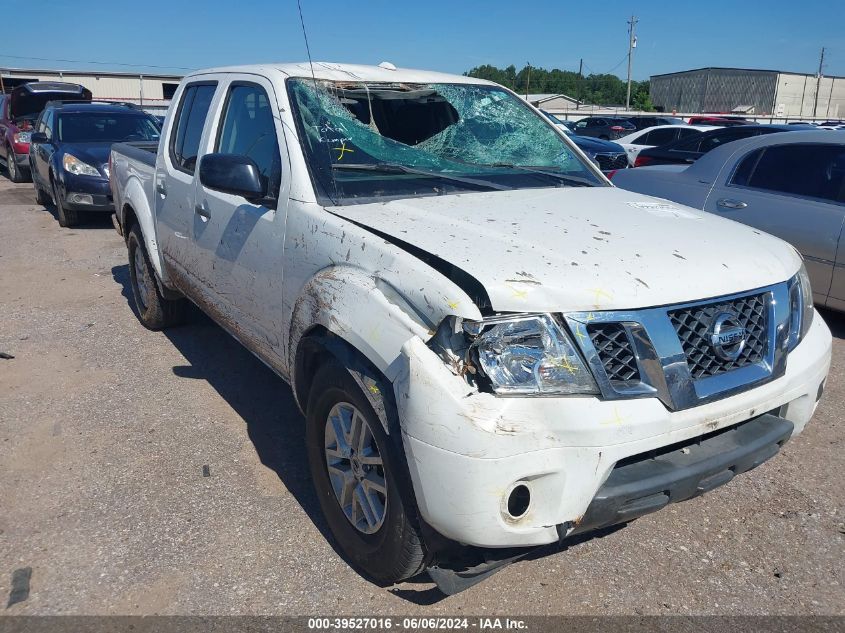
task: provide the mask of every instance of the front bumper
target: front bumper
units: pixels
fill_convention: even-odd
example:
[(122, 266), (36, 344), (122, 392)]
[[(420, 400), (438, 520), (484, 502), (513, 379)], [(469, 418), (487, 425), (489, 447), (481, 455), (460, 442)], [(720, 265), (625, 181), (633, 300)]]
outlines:
[(60, 193), (63, 205), (68, 209), (81, 211), (112, 212), (114, 209), (112, 195), (108, 179), (104, 177), (82, 176), (76, 176), (65, 173), (60, 183)]
[[(793, 425), (792, 436), (801, 432), (813, 413), (830, 364), (831, 334), (818, 314), (807, 336), (788, 357), (786, 372), (780, 378), (726, 398), (684, 410), (670, 412), (657, 398), (605, 401), (592, 397), (542, 398), (505, 398), (477, 392), (454, 375), (420, 339), (410, 339), (403, 348), (403, 365), (394, 384), (403, 432), (403, 441), (418, 506), (425, 521), (444, 536), (464, 544), (486, 547), (536, 546), (559, 540), (559, 525), (565, 536), (586, 520), (589, 507), (619, 462), (723, 429), (773, 411)], [(516, 520), (506, 515), (507, 497), (517, 484), (529, 488), (531, 501), (526, 512)]]

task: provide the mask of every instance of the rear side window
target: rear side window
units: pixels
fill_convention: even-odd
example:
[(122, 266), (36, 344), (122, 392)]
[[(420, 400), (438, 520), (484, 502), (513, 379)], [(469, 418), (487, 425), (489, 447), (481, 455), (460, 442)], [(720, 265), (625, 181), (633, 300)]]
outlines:
[(732, 184), (742, 184), (743, 177), (747, 187), (839, 202), (845, 202), (845, 145), (788, 144), (769, 147), (754, 153), (745, 158), (738, 168), (732, 180)]
[(684, 142), (680, 142), (675, 146), (671, 148), (672, 151), (693, 152), (699, 152), (702, 139), (697, 137), (696, 137)]
[(748, 186), (752, 174), (764, 150), (758, 149), (747, 155), (740, 163), (736, 169), (731, 179), (731, 184), (742, 186)]
[(676, 129), (662, 129), (652, 130), (648, 135), (647, 143), (644, 144), (659, 146), (669, 143), (675, 140), (677, 132)]
[(195, 84), (187, 87), (184, 92), (175, 124), (175, 133), (171, 134), (170, 152), (172, 163), (179, 169), (188, 173), (193, 173), (196, 165), (198, 151), (206, 118), (216, 89), (216, 84)]
[(701, 140), (699, 151), (705, 153), (710, 151), (726, 143), (750, 136), (750, 134), (742, 134), (735, 131), (727, 131), (719, 134), (715, 134), (707, 138)]
[(230, 90), (216, 148), (216, 152), (248, 156), (255, 162), (267, 187), (269, 197), (277, 198), (281, 176), (281, 160), (271, 105), (267, 95), (263, 88), (253, 85), (234, 85)]

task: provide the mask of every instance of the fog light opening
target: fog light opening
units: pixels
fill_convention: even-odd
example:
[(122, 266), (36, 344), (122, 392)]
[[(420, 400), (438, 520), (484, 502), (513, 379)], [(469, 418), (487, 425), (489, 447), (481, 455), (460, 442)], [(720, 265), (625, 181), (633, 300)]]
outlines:
[(511, 491), (507, 500), (507, 512), (510, 518), (517, 519), (522, 517), (527, 513), (530, 503), (530, 489), (524, 484), (517, 484)]

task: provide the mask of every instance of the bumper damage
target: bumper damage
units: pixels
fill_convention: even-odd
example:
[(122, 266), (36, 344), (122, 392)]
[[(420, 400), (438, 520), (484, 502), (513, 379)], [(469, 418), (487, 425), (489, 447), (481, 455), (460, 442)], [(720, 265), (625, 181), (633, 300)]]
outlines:
[[(680, 500), (708, 491), (773, 456), (785, 440), (801, 431), (814, 412), (830, 363), (831, 335), (821, 318), (816, 319), (803, 342), (790, 354), (784, 376), (723, 399), (680, 411), (670, 411), (656, 398), (604, 401), (594, 397), (500, 397), (476, 391), (457, 375), (418, 338), (406, 342), (394, 387), (403, 429), (403, 441), (420, 514), (433, 530), (451, 541), (480, 548), (528, 548), (553, 543), (572, 534), (628, 520)], [(510, 504), (517, 490), (524, 506)]]

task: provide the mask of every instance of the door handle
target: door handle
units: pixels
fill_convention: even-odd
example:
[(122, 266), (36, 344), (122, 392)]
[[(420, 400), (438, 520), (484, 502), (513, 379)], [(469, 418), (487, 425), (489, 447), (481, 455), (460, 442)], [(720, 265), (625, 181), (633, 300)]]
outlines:
[(739, 200), (724, 198), (726, 199), (719, 199), (716, 204), (721, 208), (735, 210), (747, 208), (748, 204), (747, 203)]
[(158, 181), (155, 186), (155, 188), (157, 192), (158, 193), (164, 197), (166, 197), (167, 193), (167, 189), (166, 186), (163, 181)]
[(202, 204), (196, 204), (194, 209), (196, 214), (205, 219), (208, 220), (212, 217), (208, 209)]

